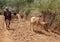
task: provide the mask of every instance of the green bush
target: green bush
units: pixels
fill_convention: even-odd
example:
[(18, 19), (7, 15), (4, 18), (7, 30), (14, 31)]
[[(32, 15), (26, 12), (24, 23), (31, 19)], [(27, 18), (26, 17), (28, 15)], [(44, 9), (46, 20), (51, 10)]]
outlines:
[(59, 11), (56, 15), (56, 18), (59, 23), (60, 21), (60, 13)]
[(24, 12), (26, 15), (27, 17), (29, 13), (30, 13), (31, 9), (30, 7), (26, 7), (20, 10), (20, 11)]
[(27, 17), (30, 12), (32, 10), (30, 8), (26, 8), (24, 12), (25, 12), (25, 13)]
[[(50, 0), (49, 1), (42, 3), (44, 2), (41, 2), (35, 3), (35, 8), (37, 8), (41, 13), (42, 11), (45, 12), (46, 11), (47, 13), (49, 9), (52, 13), (51, 9), (52, 10), (56, 11), (56, 17), (57, 21), (60, 21), (60, 3), (59, 0), (53, 0), (55, 1)], [(59, 12), (57, 12), (58, 10)]]

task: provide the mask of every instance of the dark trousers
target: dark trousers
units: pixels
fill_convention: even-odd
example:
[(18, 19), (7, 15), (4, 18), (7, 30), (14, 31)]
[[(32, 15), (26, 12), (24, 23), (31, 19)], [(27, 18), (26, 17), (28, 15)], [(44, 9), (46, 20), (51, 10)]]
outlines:
[(6, 16), (5, 18), (6, 26), (9, 28), (10, 23), (11, 19), (10, 17)]

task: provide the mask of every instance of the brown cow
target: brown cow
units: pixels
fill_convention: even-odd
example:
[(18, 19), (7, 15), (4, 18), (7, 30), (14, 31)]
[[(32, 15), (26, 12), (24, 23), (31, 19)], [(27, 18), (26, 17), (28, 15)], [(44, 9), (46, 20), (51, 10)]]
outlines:
[(24, 13), (23, 12), (19, 12), (20, 17), (22, 20), (23, 22), (24, 18)]

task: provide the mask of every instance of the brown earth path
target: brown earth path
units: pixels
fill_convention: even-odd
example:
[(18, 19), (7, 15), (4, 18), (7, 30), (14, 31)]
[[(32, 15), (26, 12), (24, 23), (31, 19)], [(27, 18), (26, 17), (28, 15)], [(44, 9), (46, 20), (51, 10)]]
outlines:
[(12, 36), (10, 36), (10, 32), (6, 29), (5, 21), (4, 20), (4, 16), (2, 15), (0, 15), (0, 42), (13, 42), (12, 38), (11, 40)]
[(24, 22), (20, 21), (19, 23), (18, 21), (13, 21), (13, 22), (11, 22), (10, 28), (14, 29), (14, 30), (8, 30), (6, 28), (3, 28), (3, 26), (5, 26), (5, 25), (3, 25), (3, 23), (0, 23), (1, 25), (3, 25), (3, 26), (1, 26), (2, 27), (2, 29), (0, 29), (0, 42), (60, 42), (60, 36), (57, 35), (57, 34), (51, 33), (51, 36), (47, 36), (43, 34), (38, 34), (38, 33), (36, 33), (33, 31), (33, 28), (30, 27), (30, 22), (29, 21), (24, 21)]

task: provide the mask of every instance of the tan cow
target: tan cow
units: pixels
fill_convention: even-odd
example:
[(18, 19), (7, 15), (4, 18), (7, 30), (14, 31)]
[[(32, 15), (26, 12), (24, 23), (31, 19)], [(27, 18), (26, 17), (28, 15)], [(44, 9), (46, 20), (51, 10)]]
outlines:
[(39, 27), (37, 26), (41, 25), (39, 26), (43, 27), (43, 29), (47, 31), (47, 22), (41, 21), (44, 19), (40, 20), (42, 19), (39, 17), (32, 17), (30, 23), (31, 21), (31, 25)]

